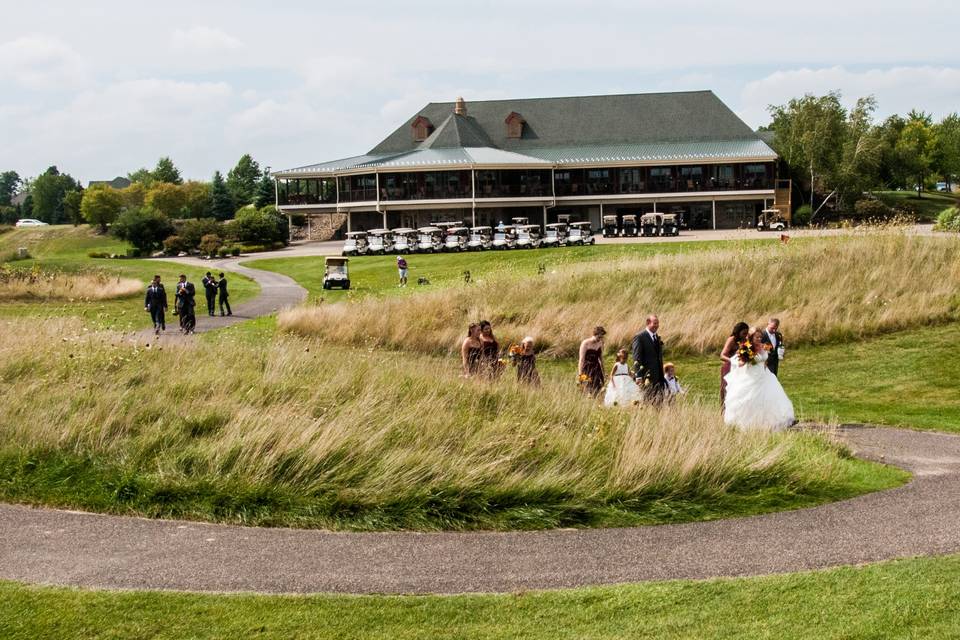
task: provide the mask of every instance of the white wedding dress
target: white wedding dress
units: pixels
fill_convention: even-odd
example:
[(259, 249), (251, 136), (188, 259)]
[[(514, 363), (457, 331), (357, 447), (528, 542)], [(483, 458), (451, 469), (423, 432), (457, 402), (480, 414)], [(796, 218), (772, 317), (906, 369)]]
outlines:
[(784, 430), (796, 421), (793, 406), (776, 376), (765, 367), (768, 354), (762, 350), (753, 363), (743, 363), (734, 357), (731, 371), (724, 377), (727, 383), (724, 416), (725, 423), (743, 430), (764, 429), (775, 431)]
[(610, 407), (615, 406), (631, 406), (641, 404), (642, 394), (627, 364), (617, 362), (614, 367), (613, 375), (607, 385), (604, 400), (604, 406)]

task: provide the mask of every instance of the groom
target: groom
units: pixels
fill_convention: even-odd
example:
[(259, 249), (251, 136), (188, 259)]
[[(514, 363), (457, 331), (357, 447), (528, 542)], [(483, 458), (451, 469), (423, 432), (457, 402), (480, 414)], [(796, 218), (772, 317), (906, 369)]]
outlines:
[(658, 335), (659, 321), (657, 315), (649, 315), (646, 320), (646, 328), (635, 335), (632, 341), (632, 352), (634, 363), (636, 380), (643, 390), (648, 402), (659, 403), (662, 399), (666, 384), (664, 376), (663, 357), (663, 344)]
[(779, 330), (780, 322), (778, 318), (770, 318), (767, 326), (761, 337), (761, 342), (765, 345), (770, 345), (767, 363), (767, 367), (774, 375), (778, 375), (778, 369), (780, 358), (780, 353), (784, 346), (783, 336)]

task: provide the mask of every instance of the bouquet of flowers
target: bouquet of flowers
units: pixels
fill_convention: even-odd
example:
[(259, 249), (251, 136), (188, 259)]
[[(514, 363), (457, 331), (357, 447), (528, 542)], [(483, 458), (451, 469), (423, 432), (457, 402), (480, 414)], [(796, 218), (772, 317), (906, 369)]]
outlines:
[(578, 377), (578, 385), (583, 386), (591, 382), (591, 378), (585, 373), (581, 373)]
[(508, 352), (508, 356), (509, 360), (512, 365), (516, 366), (523, 352), (523, 348), (519, 344), (514, 344), (509, 347)]
[(743, 364), (756, 364), (756, 357), (757, 355), (750, 341), (744, 341), (738, 345), (737, 357)]

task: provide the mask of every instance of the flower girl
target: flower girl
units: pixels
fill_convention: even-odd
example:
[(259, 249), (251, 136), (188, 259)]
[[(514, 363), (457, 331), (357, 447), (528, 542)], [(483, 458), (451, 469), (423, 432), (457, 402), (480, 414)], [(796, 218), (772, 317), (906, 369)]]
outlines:
[(609, 407), (616, 406), (632, 406), (640, 404), (642, 397), (641, 391), (634, 379), (627, 362), (627, 351), (622, 349), (617, 352), (616, 359), (610, 375), (604, 399), (604, 405)]

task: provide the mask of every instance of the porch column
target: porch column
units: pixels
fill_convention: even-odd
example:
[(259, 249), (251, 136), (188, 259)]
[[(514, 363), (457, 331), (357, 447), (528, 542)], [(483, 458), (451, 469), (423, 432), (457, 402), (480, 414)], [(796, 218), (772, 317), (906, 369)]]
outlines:
[(712, 199), (712, 226), (715, 231), (717, 227), (716, 222), (716, 201)]
[(471, 216), (472, 223), (471, 225), (472, 227), (476, 227), (476, 210), (475, 201), (472, 205)]
[(312, 215), (308, 214), (307, 216), (307, 220), (308, 232), (307, 237), (308, 241), (313, 238), (312, 237)]
[(383, 222), (382, 224), (384, 229), (388, 228), (387, 224), (388, 222), (387, 215), (387, 211), (384, 209), (382, 212), (382, 218)]
[(543, 221), (544, 229), (548, 223), (547, 205), (543, 205)]
[[(288, 242), (292, 241), (293, 239), (292, 216), (293, 215), (287, 212), (288, 226)], [(309, 228), (309, 215), (308, 217), (308, 230)], [(308, 240), (310, 239), (309, 232), (308, 234)]]
[(347, 219), (346, 218), (347, 224), (347, 231), (348, 233), (352, 231), (351, 211), (348, 210), (346, 213)]

